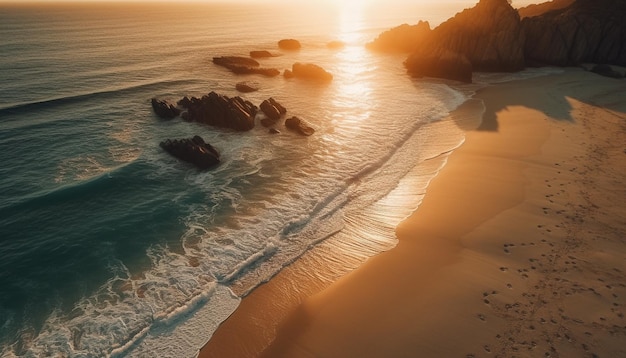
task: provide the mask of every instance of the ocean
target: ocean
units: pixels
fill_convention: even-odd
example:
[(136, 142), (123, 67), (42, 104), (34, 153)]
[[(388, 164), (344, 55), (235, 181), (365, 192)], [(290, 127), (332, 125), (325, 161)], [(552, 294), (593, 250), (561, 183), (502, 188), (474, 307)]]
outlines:
[[(424, 19), (436, 26), (463, 7), (450, 8), (445, 4), (408, 4), (363, 10), (293, 4), (163, 3), (126, 4), (0, 5), (0, 344), (1, 357), (71, 357), (130, 356), (193, 357), (217, 327), (236, 308), (241, 298), (313, 247), (339, 235), (350, 236), (354, 243), (340, 248), (349, 256), (364, 258), (395, 246), (394, 227), (417, 207), (430, 181), (444, 164), (447, 154), (463, 142), (463, 125), (443, 118), (469, 98), (476, 87), (408, 78), (402, 65), (403, 55), (369, 53), (363, 46), (387, 28)], [(317, 130), (312, 137), (301, 137), (282, 127), (276, 136), (260, 125), (248, 132), (240, 133), (181, 120), (162, 121), (153, 113), (149, 100), (154, 97), (176, 101), (186, 95), (200, 96), (211, 91), (230, 96), (238, 95), (258, 105), (271, 96)], [(261, 60), (262, 66), (284, 69), (299, 61), (319, 64), (335, 76), (330, 84), (255, 75), (235, 75), (212, 63), (213, 56), (246, 55), (253, 50), (268, 50), (281, 56)], [(158, 145), (162, 140), (200, 135), (221, 152), (222, 164), (203, 172), (166, 154)], [(296, 37), (303, 45), (299, 52), (280, 51), (277, 40)], [(236, 82), (257, 81), (261, 90), (247, 95), (236, 92)], [(327, 43), (338, 39), (347, 45), (341, 49), (329, 49)], [(489, 82), (504, 79), (490, 74)], [(480, 115), (479, 103), (471, 114)]]

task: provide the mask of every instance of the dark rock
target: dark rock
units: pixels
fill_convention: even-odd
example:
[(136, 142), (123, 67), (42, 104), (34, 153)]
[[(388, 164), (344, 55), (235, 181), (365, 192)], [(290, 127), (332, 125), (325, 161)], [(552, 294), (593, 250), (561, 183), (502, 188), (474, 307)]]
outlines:
[(468, 83), (472, 83), (472, 65), (468, 59), (462, 54), (457, 53), (444, 49), (438, 49), (434, 52), (419, 51), (414, 53), (405, 61), (405, 65), (412, 76), (417, 77), (428, 77), (443, 78), (460, 81)]
[(562, 9), (567, 7), (571, 5), (575, 0), (552, 0), (552, 1), (536, 4), (532, 4), (525, 7), (520, 8), (517, 10), (519, 14), (521, 19), (528, 17), (532, 17), (542, 15), (550, 11)]
[(327, 47), (331, 49), (340, 49), (344, 48), (346, 44), (345, 43), (341, 41), (336, 40), (328, 43), (327, 42)]
[(160, 143), (161, 147), (174, 157), (193, 164), (201, 169), (207, 169), (219, 164), (220, 163), (219, 154), (216, 149), (206, 142), (199, 136), (195, 136), (190, 139), (171, 140), (169, 139)]
[(295, 117), (288, 118), (285, 122), (285, 126), (289, 129), (298, 133), (305, 136), (309, 136), (313, 134), (315, 132), (313, 128), (309, 126), (306, 122), (297, 117), (293, 116)]
[[(287, 114), (287, 109), (281, 104), (272, 97), (262, 102), (260, 107), (263, 112), (269, 117), (277, 119), (282, 115)], [(268, 113), (272, 111), (272, 114)], [(263, 109), (267, 109), (267, 111)]]
[(189, 101), (187, 108), (187, 112), (183, 113), (183, 119), (202, 123), (214, 126), (233, 129), (239, 131), (246, 131), (255, 127), (254, 119), (258, 110), (256, 106), (238, 96), (231, 98), (211, 92), (201, 98), (192, 97)]
[(154, 111), (159, 117), (166, 119), (170, 119), (174, 118), (179, 115), (180, 115), (181, 111), (172, 104), (164, 100), (159, 100), (155, 98), (151, 98), (151, 104)]
[(184, 108), (189, 108), (189, 107), (191, 104), (191, 100), (189, 97), (185, 96), (185, 97), (178, 101), (177, 103), (178, 105), (183, 107)]
[(296, 63), (292, 65), (292, 71), (286, 70), (284, 76), (287, 78), (295, 77), (305, 79), (318, 81), (325, 82), (329, 82), (333, 80), (333, 76), (321, 67), (317, 65), (308, 63)]
[(259, 74), (270, 77), (278, 76), (281, 72), (277, 69), (271, 68), (265, 68), (259, 67), (260, 65), (257, 61), (251, 58), (242, 57), (236, 56), (224, 56), (222, 57), (214, 57), (213, 62), (217, 65), (222, 66), (228, 69), (232, 72), (236, 74)]
[(590, 71), (600, 75), (612, 78), (619, 79), (623, 78), (622, 74), (619, 72), (615, 70), (610, 66), (605, 64), (596, 64)]
[(259, 50), (261, 51), (251, 51), (250, 53), (250, 57), (253, 58), (264, 58), (275, 57), (277, 56), (268, 51), (264, 50)]
[(393, 52), (410, 53), (419, 49), (420, 44), (431, 31), (430, 26), (428, 22), (419, 21), (417, 25), (412, 25), (404, 24), (386, 31), (381, 34), (373, 41), (365, 45), (367, 48), (374, 51), (387, 52)]
[(522, 24), (526, 39), (524, 50), (528, 64), (539, 65), (573, 66), (582, 63), (599, 63), (622, 66), (626, 66), (626, 28), (624, 20), (626, 16), (626, 0), (578, 0), (566, 8), (548, 12), (542, 15), (523, 19)]
[(298, 50), (302, 47), (299, 41), (294, 39), (283, 39), (278, 42), (279, 49), (280, 48), (286, 50)]
[(219, 57), (213, 57), (213, 63), (218, 65), (223, 66), (228, 68), (232, 66), (241, 67), (259, 67), (260, 63), (252, 58), (237, 56), (223, 56)]
[[(423, 29), (418, 36), (412, 36), (404, 48), (415, 48), (416, 52), (404, 63), (409, 73), (437, 77), (467, 80), (467, 76), (461, 74), (466, 72), (468, 67), (464, 59), (468, 60), (472, 70), (482, 71), (508, 72), (522, 70), (525, 66), (523, 46), (525, 39), (518, 14), (506, 0), (480, 0), (475, 7), (462, 11), (430, 32), (426, 30), (426, 24), (422, 24)], [(463, 64), (463, 68), (449, 75), (450, 62)], [(434, 67), (442, 64), (445, 68), (438, 69)], [(416, 64), (421, 68), (410, 68)], [(409, 32), (408, 28), (399, 32)], [(420, 58), (425, 60), (416, 60)]]
[(273, 98), (269, 98), (261, 103), (260, 108), (267, 117), (261, 120), (261, 124), (266, 127), (269, 127), (275, 124), (280, 118), (283, 115), (287, 112), (286, 108), (279, 103)]
[(258, 83), (252, 82), (240, 82), (236, 84), (236, 89), (240, 92), (246, 93), (258, 91), (259, 90)]

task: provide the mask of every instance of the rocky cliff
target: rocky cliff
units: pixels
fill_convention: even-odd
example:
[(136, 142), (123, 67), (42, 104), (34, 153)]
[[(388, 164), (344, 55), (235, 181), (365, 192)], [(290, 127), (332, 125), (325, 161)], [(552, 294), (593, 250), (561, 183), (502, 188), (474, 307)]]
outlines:
[(576, 0), (553, 0), (548, 2), (537, 4), (532, 4), (525, 7), (519, 8), (518, 11), (520, 18), (532, 17), (542, 15), (550, 11), (562, 9), (567, 7), (571, 5)]
[[(525, 68), (524, 51), (523, 53), (525, 38), (517, 11), (511, 7), (507, 0), (482, 0), (473, 8), (464, 10), (431, 31), (417, 47), (416, 51), (405, 61), (405, 65), (410, 73), (417, 76), (432, 76), (441, 77), (442, 69), (428, 67), (440, 63), (452, 68), (456, 65), (450, 59), (456, 59), (457, 63), (469, 72), (471, 82), (471, 71), (517, 71)], [(460, 73), (456, 70), (455, 79), (467, 77), (467, 73)], [(446, 59), (438, 59), (432, 54), (439, 54)], [(466, 61), (472, 66), (467, 68)]]
[(568, 66), (588, 62), (626, 66), (626, 0), (577, 0), (570, 6), (564, 9), (549, 12), (540, 16), (525, 18), (522, 22), (522, 27), (526, 36), (524, 54), (529, 65), (545, 65)]

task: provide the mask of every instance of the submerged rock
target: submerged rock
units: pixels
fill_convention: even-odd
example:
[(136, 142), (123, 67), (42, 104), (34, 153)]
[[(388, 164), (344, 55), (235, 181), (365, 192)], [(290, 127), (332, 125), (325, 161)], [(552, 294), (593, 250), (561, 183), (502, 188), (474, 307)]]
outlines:
[(215, 166), (220, 163), (219, 154), (217, 150), (209, 144), (204, 141), (200, 136), (195, 136), (190, 139), (176, 139), (172, 140), (168, 139), (160, 143), (160, 146), (171, 155), (179, 159), (190, 163), (201, 169), (207, 169)]
[(172, 119), (179, 115), (180, 115), (181, 111), (174, 105), (164, 100), (159, 100), (155, 98), (151, 98), (151, 104), (154, 111), (159, 117), (166, 119)]
[(285, 126), (289, 129), (304, 136), (310, 136), (316, 131), (311, 127), (304, 121), (299, 118), (294, 116), (295, 117), (288, 118), (285, 122)]
[(240, 92), (247, 93), (254, 92), (259, 90), (258, 83), (254, 82), (240, 82), (236, 84), (236, 89)]
[(213, 63), (220, 66), (224, 67), (228, 69), (232, 72), (236, 74), (259, 74), (270, 77), (278, 76), (281, 72), (277, 69), (273, 68), (261, 68), (259, 62), (251, 58), (235, 56), (225, 56), (221, 57), (213, 57)]
[(264, 58), (275, 57), (278, 55), (275, 55), (268, 51), (264, 50), (259, 50), (255, 51), (250, 51), (250, 57), (253, 58)]

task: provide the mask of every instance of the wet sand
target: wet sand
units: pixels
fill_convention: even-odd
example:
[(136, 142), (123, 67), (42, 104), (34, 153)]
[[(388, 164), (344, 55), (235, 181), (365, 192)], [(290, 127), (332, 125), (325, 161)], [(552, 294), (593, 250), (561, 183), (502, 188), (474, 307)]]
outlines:
[(200, 353), (200, 357), (588, 357), (626, 357), (626, 319), (626, 200), (626, 81), (606, 78), (578, 69), (568, 69), (562, 74), (501, 84), (483, 89), (475, 97), (486, 105), (480, 128), (467, 124), (466, 142), (451, 154), (438, 176), (432, 181), (418, 210), (397, 228), (398, 246), (369, 260), (359, 268), (345, 275), (339, 271), (335, 282), (299, 280), (298, 271), (310, 268), (306, 255), (245, 298), (232, 317), (225, 321)]

